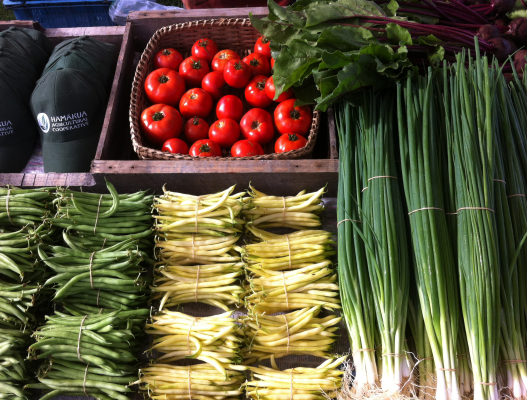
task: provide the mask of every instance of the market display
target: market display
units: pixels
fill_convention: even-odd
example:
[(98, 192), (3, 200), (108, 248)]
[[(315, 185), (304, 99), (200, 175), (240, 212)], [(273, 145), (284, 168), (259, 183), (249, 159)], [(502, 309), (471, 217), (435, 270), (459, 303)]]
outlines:
[[(295, 107), (292, 91), (276, 99), (274, 85), (268, 85), (272, 71), (268, 40), (260, 38), (254, 49), (261, 49), (265, 54), (256, 51), (242, 58), (235, 50), (225, 49), (219, 50), (213, 38), (203, 38), (193, 44), (190, 57), (183, 59), (180, 52), (172, 48), (163, 49), (157, 52), (154, 63), (155, 69), (144, 79), (144, 89), (150, 105), (141, 110), (141, 131), (151, 146), (173, 154), (190, 155), (196, 157), (252, 157), (272, 153), (284, 153), (305, 148), (309, 141), (291, 137), (292, 145), (279, 145), (263, 148), (266, 144), (278, 143), (278, 134), (293, 134), (309, 137), (312, 121), (312, 109), (307, 105)], [(188, 149), (179, 142), (164, 146), (167, 140), (178, 139), (186, 142)], [(251, 149), (241, 144), (241, 140), (250, 140)], [(203, 129), (192, 128), (200, 125), (199, 120), (203, 120)], [(204, 130), (205, 125), (211, 125), (208, 134)], [(191, 134), (192, 130), (201, 132), (195, 135)], [(196, 144), (199, 139), (209, 141)], [(216, 108), (216, 119), (211, 115)], [(181, 117), (186, 121), (183, 129)]]

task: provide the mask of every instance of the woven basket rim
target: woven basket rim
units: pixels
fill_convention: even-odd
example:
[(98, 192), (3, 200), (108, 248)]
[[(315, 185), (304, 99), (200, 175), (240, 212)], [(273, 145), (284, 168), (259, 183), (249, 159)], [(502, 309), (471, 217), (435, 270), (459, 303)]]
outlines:
[(142, 110), (138, 103), (139, 96), (143, 94), (143, 85), (149, 62), (155, 56), (158, 44), (163, 37), (173, 34), (179, 30), (202, 26), (231, 26), (252, 27), (251, 21), (247, 18), (226, 19), (219, 19), (195, 20), (166, 26), (157, 30), (149, 41), (142, 54), (136, 69), (132, 85), (129, 118), (131, 138), (134, 150), (142, 160), (155, 160), (220, 161), (255, 160), (290, 160), (309, 157), (312, 153), (316, 142), (320, 121), (320, 115), (319, 111), (313, 111), (311, 127), (307, 136), (308, 142), (303, 148), (282, 153), (274, 153), (258, 156), (236, 157), (229, 156), (213, 157), (201, 157), (169, 153), (149, 147), (143, 145), (143, 138), (139, 123)]

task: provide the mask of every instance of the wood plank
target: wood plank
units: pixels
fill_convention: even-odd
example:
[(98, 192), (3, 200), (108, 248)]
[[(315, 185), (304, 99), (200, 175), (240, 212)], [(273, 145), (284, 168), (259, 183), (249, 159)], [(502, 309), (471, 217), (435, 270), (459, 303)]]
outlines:
[(327, 185), (327, 196), (336, 196), (338, 179), (338, 160), (323, 160), (311, 159), (313, 160), (225, 161), (214, 162), (208, 161), (112, 161), (95, 160), (92, 165), (92, 173), (97, 185), (102, 185), (105, 178), (114, 184), (117, 189), (126, 192), (140, 190), (151, 189), (159, 193), (163, 185), (167, 184), (174, 190), (191, 194), (211, 193), (222, 190), (231, 185), (236, 184), (241, 188), (246, 188), (251, 181), (260, 190), (278, 195), (285, 195), (305, 189), (316, 189)]
[(122, 40), (115, 73), (104, 121), (95, 158), (96, 160), (105, 159), (121, 159), (122, 157), (117, 154), (118, 150), (124, 147), (117, 142), (123, 140), (130, 143), (130, 135), (128, 125), (128, 114), (130, 93), (130, 89), (133, 78), (134, 68), (133, 60), (134, 54), (131, 23), (127, 23), (121, 36)]
[(169, 25), (191, 21), (203, 19), (236, 18), (248, 18), (250, 12), (258, 16), (264, 16), (268, 14), (268, 7), (248, 7), (246, 8), (229, 8), (207, 9), (178, 10), (170, 11), (151, 11), (147, 12), (141, 11), (131, 12), (128, 17), (128, 21), (130, 21), (134, 27), (134, 38), (136, 51), (142, 52), (150, 39), (155, 32), (162, 27)]
[(73, 173), (69, 174), (49, 173), (43, 173), (39, 174), (0, 174), (0, 186), (9, 185), (32, 188), (33, 187), (58, 186), (83, 187), (94, 187), (96, 183), (93, 177), (90, 173)]
[(96, 39), (104, 42), (113, 44), (120, 48), (122, 42), (122, 38), (125, 32), (126, 26), (117, 26), (115, 27), (92, 27), (88, 28), (84, 27), (76, 28), (55, 28), (45, 29), (44, 33), (47, 35), (51, 42), (55, 45), (65, 40), (76, 37), (87, 35), (94, 37)]

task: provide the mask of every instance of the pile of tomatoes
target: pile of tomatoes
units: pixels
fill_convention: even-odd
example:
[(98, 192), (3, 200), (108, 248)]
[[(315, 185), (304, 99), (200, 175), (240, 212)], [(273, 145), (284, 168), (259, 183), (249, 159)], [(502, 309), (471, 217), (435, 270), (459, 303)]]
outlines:
[[(264, 154), (263, 146), (274, 140), (276, 130), (281, 134), (275, 143), (275, 152), (280, 153), (305, 147), (312, 120), (312, 112), (309, 106), (294, 106), (295, 99), (291, 88), (275, 99), (275, 89), (271, 73), (274, 65), (268, 39), (261, 36), (256, 42), (254, 52), (243, 59), (234, 51), (228, 49), (219, 51), (217, 44), (210, 38), (199, 39), (192, 47), (191, 56), (185, 59), (178, 51), (172, 48), (163, 49), (156, 54), (154, 61), (155, 70), (148, 75), (145, 81), (146, 94), (152, 105), (143, 111), (141, 117), (141, 129), (151, 144), (167, 152), (203, 157), (222, 156), (222, 149), (229, 149), (233, 157), (255, 156)], [(243, 89), (246, 102), (252, 108), (245, 114), (242, 100), (237, 96), (228, 93), (229, 88)], [(210, 116), (214, 109), (217, 120)], [(210, 126), (206, 120), (213, 121)]]

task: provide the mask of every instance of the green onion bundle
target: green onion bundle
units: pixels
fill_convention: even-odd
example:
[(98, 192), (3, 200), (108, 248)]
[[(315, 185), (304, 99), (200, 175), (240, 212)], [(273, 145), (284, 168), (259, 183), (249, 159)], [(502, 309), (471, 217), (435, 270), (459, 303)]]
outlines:
[[(477, 55), (476, 60), (466, 59), (465, 54), (459, 54), (452, 75), (444, 81), (443, 93), (450, 93), (451, 97), (445, 96), (446, 117), (452, 128), (453, 139), (448, 150), (453, 156), (455, 168), (458, 246), (457, 245), (460, 283), (461, 304), (474, 378), (474, 400), (499, 399), (496, 374), (500, 337), (500, 286), (497, 229), (495, 215), (494, 184), (494, 159), (495, 155), (494, 118), (495, 111), (492, 99), (491, 88), (495, 79), (489, 75), (497, 73), (489, 69), (487, 58)], [(469, 61), (469, 69), (464, 68)]]
[(375, 309), (369, 274), (366, 262), (365, 249), (361, 229), (357, 224), (364, 223), (360, 220), (359, 209), (362, 189), (359, 178), (357, 136), (352, 134), (355, 122), (352, 118), (351, 108), (348, 103), (342, 102), (337, 105), (335, 116), (340, 143), (339, 154), (339, 175), (337, 207), (338, 231), (338, 266), (339, 286), (341, 291), (342, 307), (350, 343), (354, 367), (353, 391), (359, 394), (377, 387), (379, 382), (377, 363), (375, 355), (376, 344), (375, 340), (376, 324)]
[(40, 225), (43, 219), (53, 214), (53, 206), (52, 202), (53, 198), (51, 192), (56, 188), (21, 189), (14, 187), (12, 188), (0, 188), (0, 227), (11, 229), (17, 229), (21, 227), (36, 225)]
[(334, 271), (332, 262), (328, 260), (324, 261), (301, 268), (287, 271), (252, 271), (250, 267), (246, 268), (252, 272), (249, 276), (249, 289), (253, 292), (245, 297), (246, 307), (254, 313), (266, 313), (270, 314), (278, 312), (293, 310), (320, 305), (327, 310), (340, 309), (339, 288), (336, 275)]
[(338, 324), (342, 318), (332, 315), (321, 318), (317, 318), (322, 306), (315, 306), (285, 314), (272, 316), (266, 315), (250, 314), (243, 320), (247, 346), (244, 350), (245, 363), (250, 364), (268, 358), (274, 357), (275, 359), (290, 355), (310, 355), (325, 358), (330, 358), (329, 354), (337, 337)]
[(26, 385), (27, 388), (41, 389), (47, 392), (41, 399), (50, 399), (59, 395), (82, 396), (90, 396), (103, 400), (115, 399), (120, 400), (128, 399), (124, 393), (132, 392), (128, 385), (137, 379), (138, 365), (137, 356), (144, 338), (143, 327), (149, 312), (148, 308), (130, 311), (117, 311), (107, 314), (94, 314), (82, 316), (69, 316), (56, 312), (54, 316), (47, 316), (47, 322), (32, 335), (38, 340), (29, 348), (35, 359), (48, 359), (40, 368), (38, 376), (40, 383)]
[(138, 239), (139, 248), (147, 252), (151, 251), (152, 222), (151, 211), (153, 196), (143, 191), (132, 194), (118, 194), (112, 184), (107, 181), (107, 187), (110, 193), (109, 195), (104, 195), (72, 191), (68, 189), (57, 189), (57, 197), (54, 201), (57, 207), (58, 214), (56, 218), (48, 218), (47, 221), (72, 233), (71, 241), (78, 246), (90, 251), (98, 251), (129, 239)]
[(319, 214), (325, 209), (321, 198), (326, 188), (323, 188), (315, 192), (306, 194), (304, 190), (295, 196), (285, 197), (270, 196), (256, 190), (254, 187), (250, 186), (250, 197), (244, 198), (245, 207), (243, 213), (248, 225), (252, 225), (264, 229), (268, 228), (283, 227), (295, 230), (312, 229), (321, 225)]
[(423, 318), (436, 369), (436, 399), (460, 399), (457, 372), (457, 344), (459, 317), (459, 291), (457, 283), (457, 272), (450, 240), (443, 198), (442, 186), (434, 183), (442, 179), (441, 159), (443, 150), (440, 130), (441, 118), (438, 109), (443, 105), (436, 98), (434, 77), (430, 68), (426, 77), (417, 77), (415, 83), (411, 75), (397, 85), (397, 110), (402, 174), (411, 229), (412, 244), (415, 256), (416, 282)]
[(43, 249), (39, 249), (39, 254), (46, 265), (57, 274), (46, 281), (45, 286), (53, 285), (56, 290), (54, 299), (62, 303), (67, 310), (76, 315), (104, 312), (108, 313), (114, 310), (132, 310), (145, 305), (147, 299), (144, 293), (148, 285), (148, 280), (140, 275), (146, 271), (141, 264), (148, 256), (138, 248), (138, 240), (130, 238), (105, 249), (91, 252), (74, 244), (70, 235), (64, 230), (63, 239), (70, 247), (51, 246), (49, 256)]
[(335, 369), (345, 361), (346, 356), (336, 359), (329, 359), (316, 368), (309, 368), (297, 367), (281, 371), (272, 358), (271, 361), (273, 368), (261, 366), (248, 368), (252, 374), (252, 379), (245, 383), (248, 398), (262, 400), (323, 400), (335, 398), (342, 384), (342, 371)]
[(157, 274), (151, 287), (152, 293), (151, 301), (160, 301), (159, 310), (176, 306), (186, 303), (197, 302), (212, 305), (229, 312), (229, 305), (242, 305), (245, 291), (240, 282), (244, 273), (242, 262), (236, 263), (223, 263), (207, 265), (190, 266), (184, 265), (171, 265), (156, 269)]
[(225, 373), (225, 365), (242, 363), (241, 351), (242, 339), (240, 338), (241, 328), (233, 317), (233, 311), (213, 316), (196, 318), (183, 313), (164, 310), (152, 317), (153, 323), (146, 325), (146, 333), (156, 336), (151, 349), (163, 354), (155, 360), (161, 362), (169, 362), (186, 359), (197, 359), (208, 363), (213, 366), (219, 371)]
[(141, 376), (139, 381), (141, 390), (146, 391), (153, 400), (188, 400), (197, 399), (234, 400), (239, 399), (243, 392), (242, 385), (246, 378), (243, 372), (246, 368), (241, 366), (232, 366), (224, 372), (220, 372), (212, 366), (206, 363), (197, 365), (183, 366), (176, 366), (165, 364), (155, 364), (141, 370)]
[(382, 391), (395, 394), (401, 390), (411, 375), (405, 352), (405, 335), (409, 292), (410, 262), (408, 251), (405, 218), (395, 162), (395, 145), (394, 141), (396, 134), (394, 130), (395, 104), (394, 98), (388, 91), (375, 94), (368, 90), (362, 96), (361, 106), (351, 110), (352, 130), (347, 134), (356, 135), (358, 146), (358, 165), (362, 187), (361, 212), (358, 219), (363, 223), (353, 225), (356, 230), (360, 230), (365, 242), (366, 258), (382, 347), (382, 360), (379, 371)]

